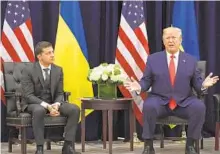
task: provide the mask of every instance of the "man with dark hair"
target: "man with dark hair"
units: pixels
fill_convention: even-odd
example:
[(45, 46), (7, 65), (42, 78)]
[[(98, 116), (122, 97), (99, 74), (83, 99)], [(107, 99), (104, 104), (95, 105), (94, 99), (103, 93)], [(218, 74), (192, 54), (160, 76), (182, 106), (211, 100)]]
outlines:
[(33, 119), (32, 122), (33, 130), (37, 146), (36, 154), (43, 154), (44, 136), (44, 118), (47, 112), (52, 116), (56, 116), (63, 115), (67, 117), (67, 123), (65, 127), (65, 140), (64, 145), (62, 149), (62, 154), (80, 154), (76, 152), (72, 145), (74, 144), (76, 131), (79, 118), (80, 110), (76, 105), (68, 103), (63, 102), (63, 73), (62, 68), (54, 64), (53, 65), (54, 60), (54, 56), (52, 44), (46, 41), (42, 41), (37, 44), (35, 50), (36, 56), (39, 61), (34, 64), (32, 68), (27, 68), (23, 70), (22, 86), (25, 102), (22, 106), (22, 110), (26, 110), (32, 115)]
[(202, 94), (205, 90), (214, 85), (219, 79), (218, 75), (213, 77), (211, 72), (205, 79), (204, 81), (201, 77), (200, 72), (197, 68), (197, 61), (190, 55), (184, 52), (180, 52), (179, 48), (182, 42), (182, 33), (181, 29), (174, 27), (169, 27), (164, 29), (163, 34), (163, 42), (165, 47), (165, 51), (155, 53), (149, 56), (147, 60), (147, 66), (143, 75), (139, 83), (132, 78), (132, 80), (125, 83), (126, 88), (131, 91), (135, 91), (139, 93), (143, 91), (147, 91), (151, 86), (151, 91), (148, 96), (143, 105), (143, 132), (142, 136), (145, 141), (143, 153), (141, 154), (155, 154), (155, 151), (153, 147), (153, 143), (154, 131), (156, 123), (157, 118), (164, 117), (171, 115), (179, 116), (188, 120), (187, 142), (186, 145), (185, 154), (198, 154), (195, 150), (194, 144), (196, 140), (200, 139), (202, 127), (205, 119), (205, 106), (203, 102), (196, 97), (193, 93), (192, 89), (195, 89), (198, 94)]
[[(44, 51), (42, 49), (50, 47), (52, 47), (52, 44), (50, 42), (44, 41), (40, 41), (42, 42), (37, 43), (35, 47), (35, 54), (36, 56), (42, 53)], [(38, 58), (38, 60), (39, 60), (39, 59)]]

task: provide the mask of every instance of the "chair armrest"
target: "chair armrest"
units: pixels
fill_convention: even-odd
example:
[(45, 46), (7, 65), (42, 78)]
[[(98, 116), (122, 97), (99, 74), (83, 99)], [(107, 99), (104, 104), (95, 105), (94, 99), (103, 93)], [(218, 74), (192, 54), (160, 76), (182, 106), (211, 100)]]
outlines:
[(16, 100), (16, 104), (17, 112), (18, 116), (21, 112), (21, 100), (22, 94), (20, 92), (16, 92), (15, 94)]
[(216, 113), (216, 120), (219, 121), (220, 121), (220, 94), (214, 94), (213, 97), (215, 105)]
[(15, 96), (15, 92), (4, 92), (4, 96), (7, 98), (8, 97), (14, 97)]
[(9, 97), (15, 97), (16, 108), (17, 114), (18, 116), (21, 112), (21, 99), (22, 95), (21, 92), (5, 92), (4, 95), (6, 98)]
[(69, 102), (69, 96), (72, 94), (69, 92), (64, 92), (64, 100), (65, 102)]

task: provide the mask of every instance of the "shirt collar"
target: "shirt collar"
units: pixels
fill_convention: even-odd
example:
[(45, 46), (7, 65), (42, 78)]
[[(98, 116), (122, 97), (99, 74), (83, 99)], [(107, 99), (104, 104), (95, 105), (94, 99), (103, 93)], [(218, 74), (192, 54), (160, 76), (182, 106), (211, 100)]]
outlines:
[[(178, 58), (179, 56), (179, 52), (181, 51), (176, 52), (175, 54), (173, 54), (175, 58)], [(167, 57), (170, 58), (172, 54), (166, 51)]]
[(51, 69), (51, 64), (47, 67), (43, 66), (39, 61), (40, 66), (42, 70), (48, 68), (50, 71)]

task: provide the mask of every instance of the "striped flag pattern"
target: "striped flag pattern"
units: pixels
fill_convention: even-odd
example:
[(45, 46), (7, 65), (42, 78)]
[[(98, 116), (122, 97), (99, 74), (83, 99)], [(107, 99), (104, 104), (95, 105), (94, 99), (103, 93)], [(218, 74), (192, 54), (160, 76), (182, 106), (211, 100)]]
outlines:
[[(3, 26), (3, 29), (1, 37), (1, 45), (0, 43), (1, 51), (1, 66), (2, 66), (3, 62), (27, 62), (31, 61), (31, 62), (35, 61), (34, 52), (33, 42), (32, 31), (32, 27), (28, 2), (24, 1), (8, 1), (6, 10), (5, 14), (5, 18)], [(1, 68), (1, 97), (2, 95), (1, 100), (5, 103), (3, 96), (4, 92), (4, 85), (3, 72), (2, 67)]]
[[(145, 69), (146, 65), (147, 58), (149, 54), (149, 50), (147, 32), (145, 22), (143, 6), (143, 1), (124, 1), (123, 4), (119, 29), (118, 36), (116, 54), (116, 58), (115, 63), (119, 64), (122, 67), (129, 78), (132, 77), (139, 81), (141, 78)], [(143, 124), (142, 115), (143, 101), (146, 97), (146, 93), (142, 93), (141, 95), (138, 95), (134, 92), (129, 92), (124, 86), (118, 86), (124, 97), (132, 97), (134, 100), (134, 109), (135, 115), (140, 124)]]

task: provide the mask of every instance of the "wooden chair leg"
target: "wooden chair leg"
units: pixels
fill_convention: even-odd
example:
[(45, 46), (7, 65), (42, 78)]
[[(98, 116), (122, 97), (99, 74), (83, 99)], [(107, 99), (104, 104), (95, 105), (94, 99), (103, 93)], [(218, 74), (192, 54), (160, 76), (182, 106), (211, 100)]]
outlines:
[(219, 142), (220, 128), (220, 122), (216, 122), (215, 135), (215, 150), (218, 151), (219, 149)]
[(8, 152), (11, 153), (12, 151), (12, 129), (9, 128), (9, 132), (8, 145)]
[(201, 142), (201, 149), (205, 148), (204, 147), (203, 142), (203, 136), (200, 142)]
[(163, 125), (160, 125), (161, 134), (160, 141), (160, 148), (164, 148), (164, 134)]
[(47, 143), (47, 150), (51, 150), (51, 142), (49, 141), (45, 142)]
[(196, 140), (195, 143), (195, 149), (198, 154), (200, 154), (199, 141), (200, 140)]
[(27, 145), (26, 131), (26, 127), (22, 127), (20, 128), (21, 130), (21, 152), (22, 154), (26, 154), (26, 148), (27, 150), (26, 143)]

